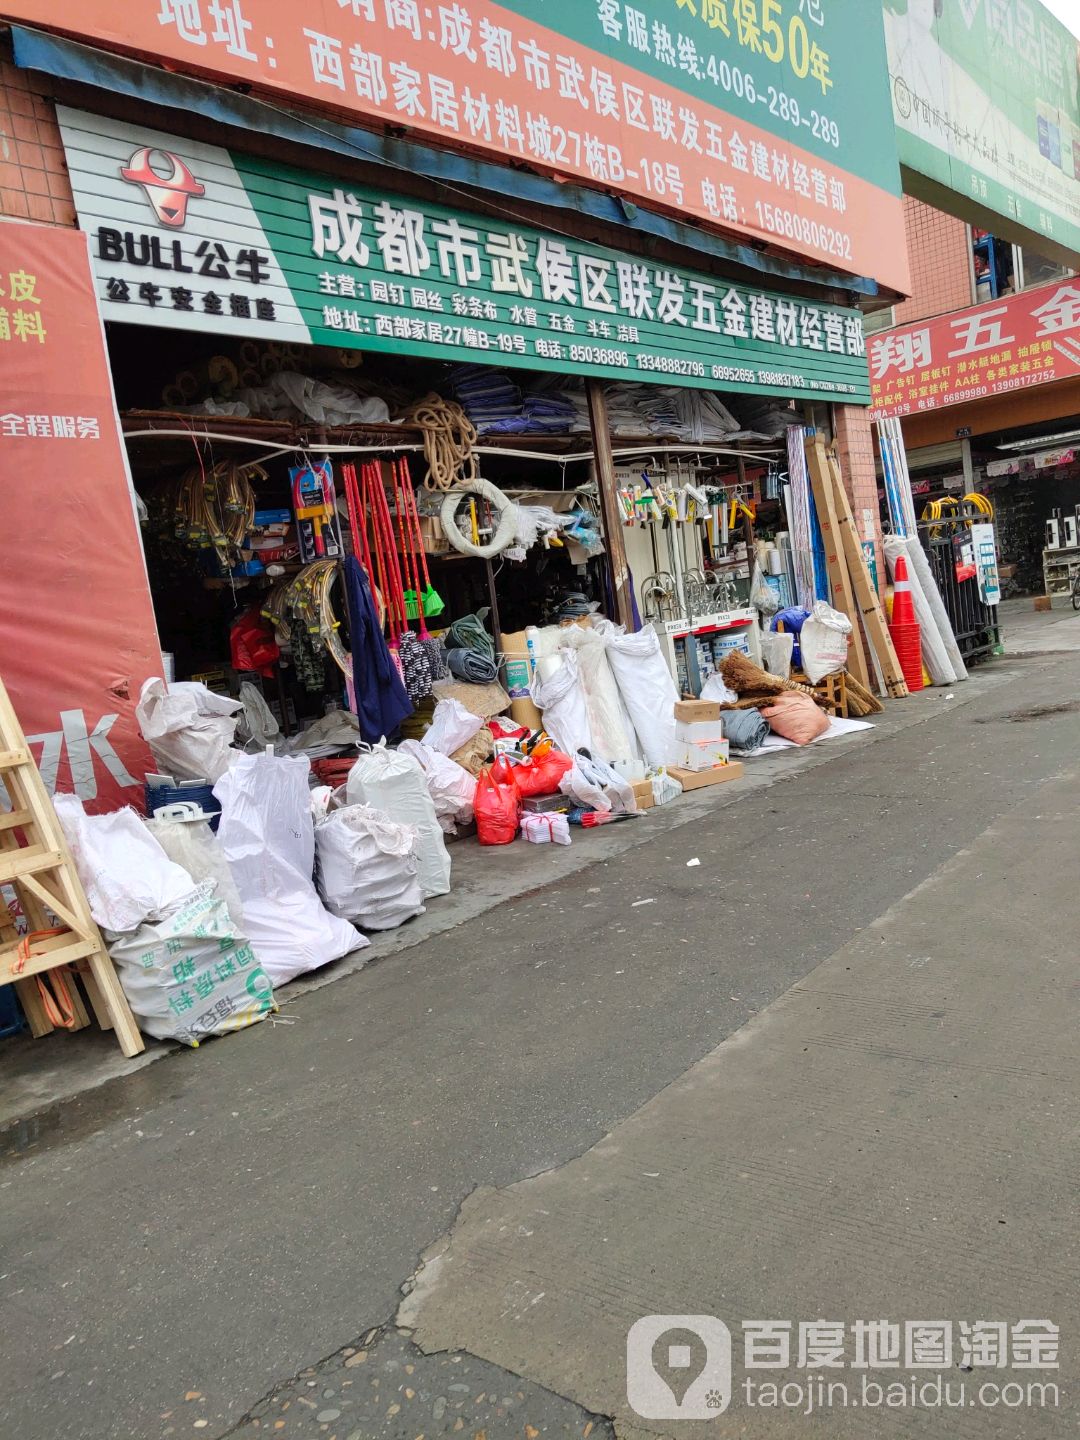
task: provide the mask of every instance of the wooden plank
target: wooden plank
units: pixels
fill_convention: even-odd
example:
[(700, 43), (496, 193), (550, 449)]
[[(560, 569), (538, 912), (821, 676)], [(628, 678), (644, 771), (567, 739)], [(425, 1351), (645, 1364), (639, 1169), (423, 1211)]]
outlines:
[(95, 938), (86, 934), (84, 923), (72, 913), (68, 906), (55, 895), (51, 891), (42, 881), (29, 874), (24, 874), (21, 879), (21, 884), (29, 889), (50, 909), (64, 925), (83, 938)]
[(15, 989), (28, 1024), (32, 1038), (40, 1038), (52, 1032), (54, 1028), (46, 1013), (39, 993), (36, 979), (15, 981)]
[(34, 954), (18, 969), (19, 961), (17, 951), (5, 949), (0, 952), (0, 983), (10, 983), (17, 979), (27, 979), (37, 974), (74, 960), (91, 957), (96, 951), (95, 942), (77, 937), (66, 931), (61, 935), (33, 942)]
[(818, 432), (805, 438), (807, 466), (825, 549), (826, 561), (833, 605), (853, 622), (847, 667), (863, 685), (869, 686), (870, 680), (859, 624), (857, 606), (853, 592), (834, 502), (824, 444)]
[(5, 812), (0, 815), (0, 830), (7, 830), (26, 826), (31, 823), (33, 818), (31, 812), (27, 809), (19, 809)]
[(59, 850), (47, 850), (35, 845), (7, 851), (0, 853), (0, 884), (6, 883), (26, 874), (55, 869), (63, 863), (63, 857)]
[(829, 482), (833, 491), (837, 518), (861, 619), (878, 659), (888, 694), (894, 698), (906, 697), (909, 693), (892, 641), (881, 605), (871, 579), (847, 496), (844, 490), (837, 457), (830, 451), (827, 456)]
[(131, 1057), (145, 1050), (145, 1043), (138, 1028), (110, 957), (103, 951), (97, 951), (88, 957), (89, 966), (110, 1016), (117, 1039), (125, 1056)]
[(15, 747), (0, 750), (0, 771), (7, 770), (26, 765), (32, 758), (28, 749)]
[(635, 630), (630, 594), (630, 580), (623, 533), (623, 523), (616, 493), (615, 466), (612, 451), (604, 382), (589, 377), (586, 386), (598, 489), (600, 501), (608, 563), (610, 570), (616, 613), (613, 618), (629, 632)]

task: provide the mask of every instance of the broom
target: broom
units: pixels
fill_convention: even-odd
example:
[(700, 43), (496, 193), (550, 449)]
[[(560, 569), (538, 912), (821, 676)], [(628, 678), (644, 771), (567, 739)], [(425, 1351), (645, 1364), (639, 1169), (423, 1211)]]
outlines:
[[(393, 527), (381, 467), (377, 465), (373, 467), (374, 506), (381, 529), (386, 570), (393, 598), (395, 640), (389, 642), (396, 655), (397, 662), (408, 694), (414, 705), (431, 691), (430, 665), (426, 654), (408, 625), (401, 572), (395, 547)], [(397, 508), (396, 489), (396, 470), (390, 465), (391, 483), (395, 488), (395, 508)]]
[(406, 593), (407, 612), (410, 618), (426, 615), (436, 617), (445, 611), (445, 602), (432, 586), (425, 551), (423, 546), (419, 515), (407, 457), (402, 457), (402, 478), (405, 483), (410, 524), (415, 534), (416, 548), (413, 559), (418, 556), (425, 584), (421, 610), (419, 599), (419, 576), (414, 590)]
[[(407, 459), (403, 457), (394, 471), (395, 483), (395, 507), (397, 511), (406, 582), (412, 581), (413, 589), (406, 592), (406, 614), (410, 613), (409, 597), (414, 598), (420, 624), (418, 643), (426, 658), (432, 681), (444, 678), (448, 672), (445, 651), (441, 641), (431, 635), (426, 626), (425, 601), (419, 582), (419, 564), (413, 543), (412, 522), (410, 505), (411, 483)], [(416, 547), (421, 544), (419, 533), (416, 534)]]

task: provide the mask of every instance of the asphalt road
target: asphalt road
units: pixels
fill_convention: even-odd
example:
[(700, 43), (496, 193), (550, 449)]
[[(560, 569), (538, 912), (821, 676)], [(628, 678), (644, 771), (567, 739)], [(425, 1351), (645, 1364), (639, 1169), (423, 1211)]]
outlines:
[[(1069, 655), (1013, 663), (983, 696), (787, 779), (610, 861), (602, 861), (301, 999), (290, 1027), (262, 1027), (157, 1064), (72, 1106), (60, 1130), (1, 1167), (3, 1359), (0, 1363), (0, 1433), (26, 1440), (84, 1440), (269, 1430), (347, 1436), (440, 1434), (460, 1417), (469, 1434), (582, 1433), (595, 1420), (509, 1373), (491, 1419), (455, 1416), (451, 1394), (437, 1425), (416, 1423), (408, 1408), (354, 1425), (327, 1368), (349, 1380), (373, 1360), (404, 1367), (400, 1338), (382, 1329), (367, 1360), (346, 1367), (366, 1331), (389, 1323), (423, 1251), (446, 1233), (475, 1187), (504, 1187), (577, 1158), (956, 855), (992, 823), (1075, 762), (1080, 706), (1080, 659)], [(994, 913), (964, 893), (973, 940), (994, 945)], [(1076, 863), (1050, 828), (1039, 840), (1048, 867)], [(290, 1408), (263, 1422), (273, 1392)]]

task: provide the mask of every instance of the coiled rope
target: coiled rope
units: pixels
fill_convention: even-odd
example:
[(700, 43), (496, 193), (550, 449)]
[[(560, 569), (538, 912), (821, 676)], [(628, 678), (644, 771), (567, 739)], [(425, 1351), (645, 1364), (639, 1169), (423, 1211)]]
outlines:
[(477, 439), (476, 429), (460, 405), (431, 393), (414, 404), (402, 417), (402, 423), (418, 426), (422, 431), (425, 457), (428, 469), (424, 484), (428, 490), (446, 491), (477, 478), (477, 463), (474, 449)]

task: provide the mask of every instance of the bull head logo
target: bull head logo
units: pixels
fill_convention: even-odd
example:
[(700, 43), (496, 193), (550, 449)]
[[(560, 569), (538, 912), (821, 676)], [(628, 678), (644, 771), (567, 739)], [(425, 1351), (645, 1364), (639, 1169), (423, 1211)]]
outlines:
[[(189, 198), (205, 195), (205, 188), (195, 177), (185, 161), (173, 153), (147, 146), (136, 150), (126, 167), (121, 167), (120, 174), (125, 181), (142, 186), (147, 199), (160, 223), (171, 228), (182, 228), (185, 224)], [(151, 160), (155, 156), (167, 163), (168, 169), (164, 174), (152, 167)]]

